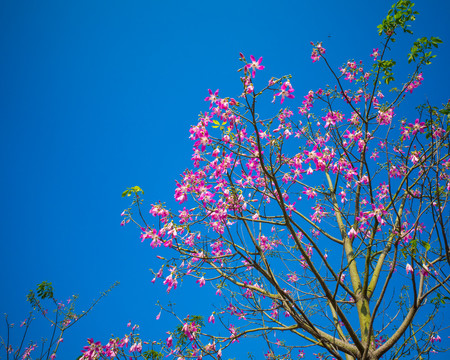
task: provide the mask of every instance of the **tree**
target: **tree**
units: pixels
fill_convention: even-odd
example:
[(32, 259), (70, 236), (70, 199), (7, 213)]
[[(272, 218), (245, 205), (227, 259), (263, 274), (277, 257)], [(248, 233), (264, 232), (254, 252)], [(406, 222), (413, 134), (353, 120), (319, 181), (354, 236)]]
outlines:
[[(65, 301), (61, 301), (55, 298), (54, 294), (54, 290), (51, 282), (44, 281), (36, 286), (36, 291), (30, 290), (27, 296), (27, 300), (33, 309), (25, 320), (21, 322), (20, 327), (23, 328), (23, 334), (16, 345), (14, 342), (14, 337), (11, 329), (15, 327), (15, 324), (9, 322), (7, 313), (5, 314), (6, 334), (4, 338), (0, 336), (0, 349), (4, 348), (6, 359), (40, 359), (38, 360), (49, 359), (54, 360), (68, 330), (79, 321), (91, 312), (101, 299), (107, 295), (118, 283), (113, 284), (109, 289), (101, 294), (85, 311), (77, 312), (75, 308), (75, 304), (78, 299), (78, 295), (73, 295)], [(49, 338), (42, 337), (40, 344), (32, 340), (27, 340), (27, 334), (33, 321), (36, 313), (40, 314), (51, 326), (51, 331), (49, 331)], [(48, 303), (52, 309), (50, 313)]]
[[(387, 56), (400, 32), (412, 33), (410, 25), (417, 14), (409, 0), (399, 0), (377, 29), (385, 44), (372, 52), (369, 66), (362, 61), (348, 60), (338, 71), (331, 66), (322, 43), (313, 43), (312, 60), (324, 65), (334, 78), (335, 85), (308, 91), (296, 113), (287, 106), (267, 116), (259, 111), (260, 103), (266, 101), (297, 106), (290, 76), (274, 78), (262, 85), (255, 79), (264, 68), (262, 60), (240, 54), (243, 92), (237, 99), (219, 96), (219, 91), (208, 91), (209, 112), (200, 114), (198, 123), (189, 130), (194, 143), (193, 168), (185, 171), (176, 186), (175, 199), (183, 208), (172, 212), (161, 202), (151, 205), (152, 224), (143, 214), (142, 188), (136, 186), (126, 190), (122, 196), (133, 196), (132, 206), (123, 212), (123, 224), (134, 222), (142, 229), (141, 238), (154, 248), (169, 247), (172, 255), (155, 274), (155, 280), (161, 278), (170, 293), (182, 279), (193, 278), (197, 286), (212, 285), (218, 296), (217, 310), (206, 319), (194, 315), (179, 318), (180, 324), (160, 346), (142, 354), (144, 358), (157, 358), (165, 354), (179, 359), (198, 358), (222, 358), (232, 344), (256, 335), (265, 340), (265, 358), (295, 359), (303, 357), (305, 347), (313, 347), (317, 357), (327, 359), (426, 358), (432, 351), (440, 351), (437, 315), (448, 301), (450, 213), (448, 206), (450, 188), (449, 103), (439, 108), (427, 103), (418, 107), (418, 119), (406, 120), (402, 106), (404, 101), (423, 81), (423, 69), (434, 56), (431, 51), (442, 41), (437, 37), (421, 38), (414, 42), (407, 60), (413, 71), (399, 88), (392, 87), (395, 61)], [(82, 358), (113, 357), (125, 353), (126, 341), (114, 338), (105, 346), (90, 340)], [(134, 357), (141, 355), (142, 344), (138, 336), (131, 335)], [(162, 306), (163, 310), (176, 314), (171, 308)]]

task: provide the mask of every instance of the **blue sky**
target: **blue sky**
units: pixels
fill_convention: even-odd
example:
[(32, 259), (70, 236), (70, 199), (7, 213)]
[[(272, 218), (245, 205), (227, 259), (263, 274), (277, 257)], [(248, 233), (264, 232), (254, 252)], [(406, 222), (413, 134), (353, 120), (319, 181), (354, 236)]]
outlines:
[[(349, 59), (368, 59), (372, 49), (379, 46), (376, 28), (391, 7), (392, 1), (365, 2), (350, 0), (343, 3), (332, 1), (229, 1), (225, 3), (205, 1), (1, 1), (0, 6), (0, 117), (2, 124), (0, 143), (2, 205), (0, 219), (0, 311), (9, 313), (10, 321), (21, 322), (30, 310), (25, 298), (27, 291), (44, 280), (51, 281), (62, 299), (76, 293), (80, 295), (80, 309), (117, 280), (122, 284), (67, 336), (59, 359), (76, 357), (88, 336), (104, 340), (112, 333), (123, 336), (128, 320), (140, 324), (144, 336), (160, 338), (172, 323), (166, 318), (155, 322), (157, 299), (168, 301), (162, 286), (151, 284), (150, 267), (158, 267), (153, 251), (139, 241), (139, 232), (133, 227), (120, 227), (120, 212), (130, 204), (120, 196), (125, 187), (139, 185), (144, 189), (147, 203), (163, 200), (172, 205), (175, 180), (190, 164), (191, 143), (188, 138), (190, 125), (195, 123), (199, 112), (209, 109), (204, 100), (209, 87), (228, 96), (238, 96), (241, 86), (237, 71), (239, 53), (264, 57), (265, 77), (292, 74), (298, 100), (312, 88), (323, 87), (331, 78), (322, 64), (312, 64), (310, 41), (323, 41), (330, 61), (336, 68)], [(411, 108), (427, 97), (436, 106), (448, 100), (450, 37), (447, 19), (450, 14), (450, 3), (444, 0), (416, 1), (417, 18), (413, 36), (401, 36), (393, 53), (398, 63), (399, 74), (407, 75), (405, 49), (419, 36), (438, 36), (444, 41), (432, 66), (425, 70), (423, 87), (409, 99)], [(181, 311), (198, 311), (209, 304), (200, 293), (193, 293), (186, 287), (178, 294)], [(37, 324), (36, 340), (49, 328)]]

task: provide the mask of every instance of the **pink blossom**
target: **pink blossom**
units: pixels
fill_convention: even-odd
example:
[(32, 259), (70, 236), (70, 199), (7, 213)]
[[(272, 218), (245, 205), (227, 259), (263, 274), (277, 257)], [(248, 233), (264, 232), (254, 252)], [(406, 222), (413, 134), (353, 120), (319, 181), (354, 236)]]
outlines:
[(385, 223), (384, 219), (381, 218), (387, 214), (387, 212), (384, 208), (383, 204), (379, 204), (379, 205), (377, 208), (373, 203), (372, 206), (372, 210), (374, 210), (370, 213), (369, 214), (369, 218), (372, 217), (376, 217), (376, 218), (381, 225), (384, 225)]
[[(312, 54), (311, 55), (311, 59), (315, 62), (319, 60), (321, 56), (321, 54), (324, 54), (326, 50), (322, 47), (322, 43), (318, 43), (313, 50)], [(314, 47), (314, 43), (311, 42), (311, 46), (312, 44)]]
[(217, 147), (213, 152), (212, 155), (213, 157), (217, 157), (219, 155), (220, 151), (221, 150)]
[(302, 193), (308, 195), (308, 199), (312, 199), (316, 197), (317, 195), (317, 194), (313, 189), (304, 187), (304, 191), (303, 189)]
[(101, 342), (95, 342), (92, 338), (87, 340), (89, 345), (90, 346), (85, 346), (82, 351), (84, 360), (85, 359), (95, 359), (99, 358), (103, 351), (102, 347)]
[(351, 82), (354, 80), (355, 76), (353, 73), (349, 72), (347, 72), (346, 75), (345, 80), (349, 80)]
[(348, 233), (348, 237), (352, 240), (357, 236), (358, 232), (352, 227), (350, 231)]
[(209, 96), (205, 98), (205, 101), (210, 101), (210, 108), (212, 108), (213, 104), (215, 104), (218, 98), (217, 97), (219, 92), (218, 88), (214, 93), (210, 90), (212, 89), (208, 89), (209, 93)]
[(427, 265), (423, 264), (422, 265), (422, 269), (421, 267), (420, 273), (422, 276), (427, 277), (429, 274), (429, 267)]
[(129, 351), (132, 352), (141, 352), (142, 350), (142, 342), (136, 342), (130, 347)]
[(292, 211), (295, 211), (296, 210), (295, 206), (296, 202), (292, 203), (291, 205), (290, 201), (288, 204), (285, 204), (287, 212), (288, 210), (289, 212), (289, 216), (292, 216)]
[(205, 280), (203, 276), (201, 278), (196, 281), (196, 283), (199, 283), (200, 287), (203, 287), (205, 284)]
[(433, 127), (433, 132), (432, 137), (433, 139), (440, 138), (443, 136), (446, 131), (444, 129), (440, 128), (435, 128), (433, 125), (432, 129)]
[(412, 128), (412, 134), (414, 135), (418, 132), (423, 133), (426, 127), (425, 122), (420, 122), (420, 120), (418, 119), (416, 119), (414, 124), (409, 123), (411, 124), (408, 125)]
[(394, 115), (393, 109), (391, 108), (390, 108), (385, 111), (381, 111), (381, 110), (378, 111), (377, 120), (380, 125), (389, 125), (392, 121), (392, 119)]
[(408, 263), (406, 266), (406, 274), (413, 273), (414, 271), (413, 267)]
[(441, 337), (438, 335), (434, 335), (430, 338), (430, 342), (432, 343), (437, 342), (441, 342)]
[(228, 330), (229, 328), (230, 334), (230, 339), (232, 339), (232, 343), (236, 342), (235, 341), (239, 342), (239, 340), (237, 338), (237, 331), (234, 325), (230, 324)]
[(333, 111), (329, 111), (326, 116), (321, 119), (325, 121), (325, 123), (324, 127), (326, 128), (330, 126), (331, 125), (336, 125), (336, 122), (342, 122), (344, 115), (339, 112)]
[(246, 64), (245, 66), (245, 70), (247, 71), (251, 71), (249, 70), (252, 69), (252, 75), (253, 79), (255, 77), (256, 69), (259, 70), (263, 70), (264, 68), (264, 66), (260, 65), (262, 61), (262, 59), (264, 58), (260, 57), (257, 62), (255, 58), (252, 54), (250, 57), (252, 62), (250, 64)]
[(373, 60), (376, 61), (378, 56), (379, 56), (379, 51), (378, 53), (379, 49), (377, 48), (375, 49), (373, 49), (373, 51), (371, 55), (369, 56), (373, 57)]
[(191, 323), (186, 322), (183, 326), (182, 330), (186, 336), (187, 336), (190, 341), (194, 340), (196, 336), (196, 332), (198, 331), (198, 328), (195, 322), (191, 322)]
[(172, 347), (173, 343), (173, 339), (171, 334), (166, 340), (166, 343), (167, 347), (170, 347), (168, 348)]
[(287, 81), (282, 84), (281, 88), (279, 93), (275, 94), (275, 96), (281, 96), (281, 100), (280, 104), (283, 104), (285, 97), (293, 99), (295, 96), (291, 93), (295, 91), (294, 90), (292, 87), (288, 79)]
[(326, 213), (324, 208), (318, 204), (314, 207), (311, 208), (316, 211), (312, 214), (310, 216), (312, 220), (312, 221), (320, 223), (322, 218), (327, 216), (329, 214), (327, 213)]
[(401, 178), (402, 176), (400, 170), (394, 165), (390, 168), (389, 172), (389, 176), (392, 178)]
[(168, 285), (167, 292), (168, 293), (173, 289), (171, 288), (176, 289), (178, 284), (178, 283), (176, 279), (177, 278), (173, 278), (173, 274), (172, 271), (170, 275), (166, 277), (165, 281), (163, 283), (164, 285)]
[(208, 319), (209, 324), (210, 323), (214, 323), (213, 324), (215, 323), (215, 319), (214, 314), (211, 314)]
[(423, 80), (423, 74), (421, 73), (417, 75), (414, 80), (410, 82), (406, 88), (406, 91), (409, 91), (411, 94), (413, 91), (413, 90), (421, 85)]

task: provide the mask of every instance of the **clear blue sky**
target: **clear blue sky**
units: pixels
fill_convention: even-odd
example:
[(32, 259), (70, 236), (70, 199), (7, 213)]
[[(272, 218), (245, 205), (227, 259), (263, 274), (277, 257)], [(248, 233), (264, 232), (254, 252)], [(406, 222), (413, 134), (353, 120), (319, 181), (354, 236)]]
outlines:
[[(28, 290), (44, 280), (52, 281), (61, 299), (77, 292), (85, 305), (118, 279), (122, 284), (66, 337), (59, 359), (75, 359), (88, 336), (104, 341), (112, 333), (123, 336), (128, 320), (139, 323), (144, 337), (160, 339), (171, 326), (167, 316), (155, 322), (157, 298), (167, 302), (163, 286), (150, 284), (152, 276), (148, 269), (159, 266), (148, 244), (141, 244), (138, 231), (132, 226), (120, 228), (120, 212), (130, 204), (120, 196), (127, 186), (139, 185), (144, 189), (147, 204), (162, 199), (173, 205), (174, 181), (190, 163), (191, 144), (188, 131), (200, 111), (207, 111), (208, 105), (203, 101), (209, 88), (228, 96), (238, 96), (241, 86), (237, 71), (239, 53), (264, 57), (265, 77), (292, 74), (298, 102), (312, 88), (323, 86), (332, 80), (322, 64), (312, 64), (310, 41), (323, 41), (329, 58), (336, 68), (351, 58), (369, 60), (369, 53), (380, 44), (376, 29), (393, 1), (226, 1), (17, 1), (5, 0), (0, 3), (0, 157), (2, 204), (0, 208), (0, 313), (9, 312), (11, 321), (21, 322), (30, 310), (24, 298)], [(415, 39), (422, 36), (440, 36), (444, 41), (432, 66), (425, 71), (423, 88), (411, 97), (417, 104), (426, 98), (437, 105), (448, 100), (450, 77), (447, 63), (450, 56), (450, 2), (443, 0), (416, 1), (417, 17), (414, 36), (400, 36), (398, 56)], [(180, 311), (195, 313), (200, 311), (199, 293), (193, 294), (186, 285), (179, 293), (184, 304)], [(46, 335), (47, 328), (37, 324), (35, 340)], [(407, 74), (405, 57), (398, 59), (400, 73)]]

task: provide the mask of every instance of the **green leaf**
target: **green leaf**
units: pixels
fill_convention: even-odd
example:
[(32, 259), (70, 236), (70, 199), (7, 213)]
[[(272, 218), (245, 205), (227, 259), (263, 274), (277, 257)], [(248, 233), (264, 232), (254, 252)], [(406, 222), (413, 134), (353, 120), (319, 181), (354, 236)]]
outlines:
[(129, 197), (129, 190), (125, 190), (122, 194), (122, 197), (124, 197), (128, 195)]
[(130, 189), (136, 193), (139, 192), (143, 192), (141, 193), (144, 194), (144, 192), (139, 186), (135, 186)]
[(53, 290), (52, 283), (50, 282), (44, 281), (40, 284), (38, 284), (37, 289), (37, 294), (39, 298), (44, 299), (49, 298), (53, 298)]
[(426, 249), (424, 250), (429, 251), (431, 247), (432, 246), (428, 243), (424, 241), (422, 241), (422, 246)]
[(157, 360), (162, 358), (163, 356), (163, 354), (152, 349), (153, 350), (148, 350), (144, 352), (143, 352), (142, 356), (143, 355), (145, 359)]
[(414, 254), (416, 252), (417, 244), (417, 239), (413, 239), (410, 243), (410, 249), (412, 254)]
[(439, 44), (444, 42), (440, 39), (441, 38), (436, 37), (432, 37), (430, 38), (432, 43), (435, 44)]

